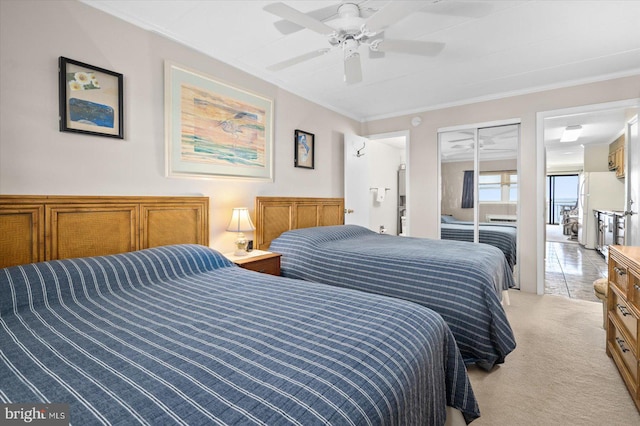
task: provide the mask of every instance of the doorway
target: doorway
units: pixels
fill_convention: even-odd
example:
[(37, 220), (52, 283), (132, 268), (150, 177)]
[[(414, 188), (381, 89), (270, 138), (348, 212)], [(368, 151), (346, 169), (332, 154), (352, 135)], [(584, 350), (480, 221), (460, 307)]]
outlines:
[[(545, 190), (538, 191), (537, 208), (537, 277), (537, 294), (549, 293), (550, 282), (559, 277), (563, 280), (569, 292), (568, 296), (593, 300), (593, 281), (601, 276), (607, 276), (606, 260), (595, 250), (590, 249), (589, 241), (594, 231), (592, 210), (596, 208), (616, 210), (623, 208), (625, 200), (621, 195), (620, 207), (608, 200), (604, 206), (595, 202), (595, 195), (591, 189), (596, 187), (595, 183), (602, 181), (616, 181), (615, 177), (607, 176), (613, 174), (608, 166), (609, 145), (623, 134), (628, 133), (627, 123), (638, 114), (640, 98), (537, 113), (537, 130), (538, 187)], [(557, 186), (551, 189), (549, 177), (555, 175), (578, 175), (578, 219), (581, 223), (578, 232), (578, 244), (566, 244), (569, 240), (560, 242), (550, 241), (546, 233), (547, 223), (562, 221), (557, 211), (567, 207), (553, 205), (549, 191), (558, 190)], [(560, 142), (561, 135), (567, 127), (579, 127), (583, 130), (578, 140), (568, 143)], [(609, 182), (607, 196), (613, 192)], [(560, 198), (561, 189), (554, 198)], [(617, 181), (619, 187), (625, 185)]]
[(409, 149), (409, 131), (400, 131), (363, 137), (352, 134), (345, 134), (344, 168), (345, 224), (355, 224), (366, 227), (376, 232), (392, 235), (409, 236), (409, 212), (410, 194), (408, 154)]

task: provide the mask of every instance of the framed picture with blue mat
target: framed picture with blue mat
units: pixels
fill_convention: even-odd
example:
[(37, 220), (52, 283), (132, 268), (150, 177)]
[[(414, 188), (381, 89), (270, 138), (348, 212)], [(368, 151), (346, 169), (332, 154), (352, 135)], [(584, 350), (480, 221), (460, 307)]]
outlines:
[(59, 115), (60, 131), (72, 132), (123, 139), (123, 75), (118, 73), (60, 56), (59, 61)]
[(294, 143), (295, 143), (294, 156), (294, 166), (297, 167), (310, 169), (314, 169), (314, 141), (315, 137), (314, 134), (304, 131), (296, 129)]

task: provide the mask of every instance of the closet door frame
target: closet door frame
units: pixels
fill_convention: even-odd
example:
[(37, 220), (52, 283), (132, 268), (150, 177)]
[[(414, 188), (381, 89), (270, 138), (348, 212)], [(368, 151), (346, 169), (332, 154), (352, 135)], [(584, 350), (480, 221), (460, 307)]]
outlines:
[[(485, 128), (518, 125), (518, 141), (516, 165), (516, 169), (518, 176), (518, 188), (521, 184), (520, 180), (521, 160), (520, 156), (521, 130), (521, 119), (517, 118), (461, 125), (439, 128), (437, 136), (438, 145), (437, 149), (438, 155), (438, 168), (437, 172), (438, 182), (438, 205), (440, 209), (440, 216), (442, 213), (442, 144), (441, 134), (447, 132), (462, 131), (473, 132), (474, 156), (473, 160), (474, 174), (474, 201), (473, 206), (474, 238), (474, 242), (479, 242), (479, 224), (480, 220), (479, 203), (479, 193), (478, 188), (480, 169), (479, 143), (478, 142), (480, 130)], [(516, 222), (518, 226), (517, 235), (517, 258), (520, 259), (520, 204), (519, 200), (521, 191), (518, 189), (518, 199), (516, 203)], [(514, 276), (518, 289), (519, 287), (519, 268), (517, 268)], [(441, 220), (438, 220), (437, 229), (437, 235), (441, 236)]]

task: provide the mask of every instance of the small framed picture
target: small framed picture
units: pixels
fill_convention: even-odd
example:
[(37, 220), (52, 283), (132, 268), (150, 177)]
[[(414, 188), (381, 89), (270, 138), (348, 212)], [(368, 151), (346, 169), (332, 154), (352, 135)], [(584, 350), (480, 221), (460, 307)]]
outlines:
[(72, 132), (123, 139), (123, 75), (118, 73), (66, 58), (59, 57), (59, 113), (60, 131), (67, 132)]
[(294, 144), (295, 156), (294, 163), (295, 167), (314, 169), (314, 134), (309, 133), (301, 130), (295, 130), (295, 140)]

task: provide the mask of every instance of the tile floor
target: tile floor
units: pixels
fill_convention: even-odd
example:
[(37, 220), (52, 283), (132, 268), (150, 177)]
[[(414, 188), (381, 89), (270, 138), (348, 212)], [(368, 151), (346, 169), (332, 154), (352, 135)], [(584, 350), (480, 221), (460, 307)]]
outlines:
[(599, 278), (608, 276), (607, 265), (603, 257), (598, 251), (586, 249), (575, 241), (570, 241), (567, 236), (562, 235), (562, 231), (560, 225), (547, 225), (547, 235), (545, 269), (545, 293), (562, 295), (572, 298), (598, 302), (593, 290), (593, 281)]

